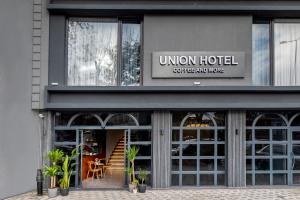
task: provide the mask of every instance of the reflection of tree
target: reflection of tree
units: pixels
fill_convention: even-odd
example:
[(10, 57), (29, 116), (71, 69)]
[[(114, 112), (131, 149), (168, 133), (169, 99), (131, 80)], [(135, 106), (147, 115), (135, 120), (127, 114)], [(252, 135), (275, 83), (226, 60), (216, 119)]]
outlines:
[(124, 26), (124, 32), (122, 46), (122, 85), (139, 85), (140, 81), (140, 39), (139, 30), (138, 30), (134, 28), (139, 26), (132, 26), (128, 25)]

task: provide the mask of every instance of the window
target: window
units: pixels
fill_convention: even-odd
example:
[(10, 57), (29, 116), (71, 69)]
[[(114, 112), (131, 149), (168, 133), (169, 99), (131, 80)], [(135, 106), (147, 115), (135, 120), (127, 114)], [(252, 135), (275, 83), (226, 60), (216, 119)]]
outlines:
[(255, 22), (252, 27), (252, 53), (252, 66), (253, 64), (252, 77), (253, 85), (258, 85), (263, 86), (267, 85), (284, 86), (293, 86), (300, 85), (300, 72), (298, 43), (300, 39), (300, 23), (277, 20), (272, 21), (274, 22), (269, 21)]
[(68, 85), (73, 86), (115, 86), (119, 85), (126, 86), (135, 86), (140, 85), (140, 67), (141, 63), (140, 54), (141, 45), (140, 24), (139, 22), (129, 22), (110, 19), (90, 18), (70, 18), (68, 21), (68, 54), (67, 58), (68, 74)]

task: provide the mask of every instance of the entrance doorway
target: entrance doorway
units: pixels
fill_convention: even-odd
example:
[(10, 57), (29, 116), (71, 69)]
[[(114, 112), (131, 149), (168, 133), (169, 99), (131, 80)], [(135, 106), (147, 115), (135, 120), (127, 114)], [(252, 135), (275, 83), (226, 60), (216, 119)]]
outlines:
[(72, 149), (76, 148), (80, 154), (76, 161), (77, 165), (71, 178), (71, 187), (87, 189), (116, 188), (122, 188), (128, 183), (125, 169), (128, 163), (125, 154), (126, 149), (133, 146), (137, 146), (139, 150), (135, 163), (137, 171), (135, 175), (139, 174), (138, 169), (142, 169), (148, 172), (147, 184), (151, 186), (152, 156), (152, 137), (151, 114), (143, 113), (83, 113), (70, 115), (55, 117), (59, 122), (55, 121), (53, 148), (61, 149), (67, 154), (71, 153)]

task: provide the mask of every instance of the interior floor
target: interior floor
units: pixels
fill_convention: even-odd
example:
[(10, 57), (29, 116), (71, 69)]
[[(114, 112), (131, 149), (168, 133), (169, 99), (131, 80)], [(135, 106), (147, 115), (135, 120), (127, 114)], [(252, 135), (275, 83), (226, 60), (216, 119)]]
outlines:
[(82, 182), (82, 188), (84, 189), (88, 189), (86, 188), (92, 189), (97, 188), (97, 189), (101, 188), (108, 189), (112, 189), (123, 188), (124, 186), (124, 170), (113, 170), (112, 175), (108, 170), (105, 174), (103, 178), (97, 178), (99, 179), (94, 178), (94, 180), (92, 177), (84, 180)]

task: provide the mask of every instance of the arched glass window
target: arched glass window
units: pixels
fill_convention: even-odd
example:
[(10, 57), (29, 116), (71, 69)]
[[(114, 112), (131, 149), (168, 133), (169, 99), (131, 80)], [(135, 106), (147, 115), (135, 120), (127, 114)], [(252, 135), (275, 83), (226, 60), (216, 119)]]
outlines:
[(118, 114), (113, 114), (108, 116), (104, 122), (105, 126), (138, 126), (139, 124), (137, 120), (133, 115), (129, 114), (117, 113)]
[(291, 126), (300, 126), (300, 114), (297, 114), (292, 117)]
[(254, 122), (255, 123), (254, 126), (287, 126), (287, 122), (285, 121), (284, 117), (278, 114), (268, 113), (267, 114), (263, 114), (257, 118)]
[(100, 126), (102, 125), (101, 121), (102, 121), (100, 117), (94, 114), (78, 114), (74, 116), (70, 119), (68, 126)]
[(215, 123), (209, 115), (210, 114), (202, 113), (193, 113), (195, 114), (190, 114), (185, 117), (181, 123), (181, 126), (186, 127), (211, 127), (215, 126)]

